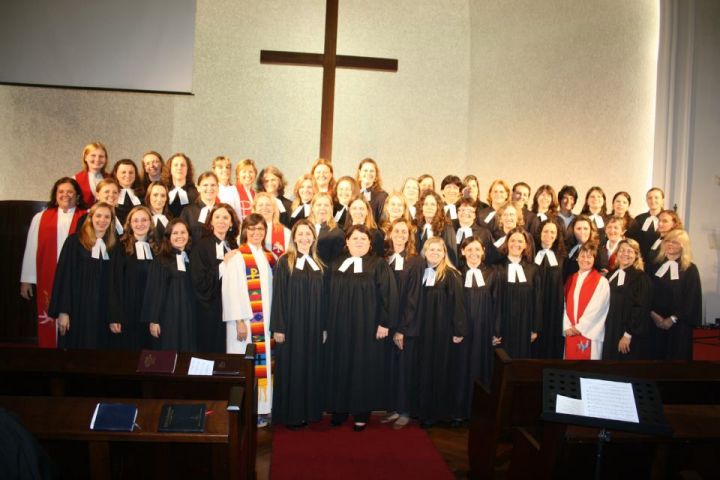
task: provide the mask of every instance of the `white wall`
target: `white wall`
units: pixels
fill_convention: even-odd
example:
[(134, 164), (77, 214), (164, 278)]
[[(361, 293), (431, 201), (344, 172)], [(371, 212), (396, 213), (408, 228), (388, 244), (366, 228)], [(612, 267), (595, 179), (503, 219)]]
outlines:
[(619, 190), (627, 190), (634, 200), (630, 211), (636, 214), (646, 210), (643, 194), (649, 186), (652, 166), (655, 89), (659, 19), (659, 6), (656, 0), (610, 0), (582, 1), (554, 0), (485, 0), (471, 2), (471, 60), (470, 121), (468, 127), (468, 146), (470, 170), (483, 178), (483, 190), (495, 178), (504, 178), (510, 182), (524, 180), (534, 187), (546, 182), (558, 188), (567, 183), (575, 184), (582, 197), (591, 185), (601, 185), (609, 197)]
[(720, 98), (718, 91), (720, 80), (720, 4), (714, 0), (695, 0), (695, 18), (693, 72), (693, 96), (689, 183), (690, 214), (687, 220), (695, 262), (700, 270), (705, 308), (705, 323), (714, 323), (720, 316), (720, 221), (717, 213), (720, 202)]

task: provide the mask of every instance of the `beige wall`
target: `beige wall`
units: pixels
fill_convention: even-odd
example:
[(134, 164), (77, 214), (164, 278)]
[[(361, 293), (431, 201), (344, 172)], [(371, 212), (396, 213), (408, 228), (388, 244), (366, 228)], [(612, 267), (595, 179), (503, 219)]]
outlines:
[(636, 214), (646, 210), (643, 194), (649, 186), (652, 165), (655, 88), (659, 19), (658, 3), (654, 0), (605, 0), (583, 1), (555, 0), (485, 0), (471, 2), (471, 64), (470, 117), (468, 128), (468, 148), (470, 169), (484, 179), (482, 188), (486, 189), (493, 178), (504, 178), (510, 182), (524, 180), (536, 187), (545, 182), (558, 188), (567, 183), (574, 184), (582, 195), (592, 185), (601, 185), (609, 197), (619, 190), (629, 190), (634, 200), (630, 210)]

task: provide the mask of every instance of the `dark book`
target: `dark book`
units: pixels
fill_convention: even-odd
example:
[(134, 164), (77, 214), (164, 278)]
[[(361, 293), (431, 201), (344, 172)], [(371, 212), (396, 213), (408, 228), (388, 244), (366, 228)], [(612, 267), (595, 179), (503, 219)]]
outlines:
[(165, 404), (162, 408), (158, 429), (159, 432), (172, 432), (199, 433), (204, 431), (206, 408), (206, 404)]
[(109, 403), (98, 403), (94, 411), (90, 425), (90, 430), (103, 431), (132, 431), (135, 424), (138, 412), (137, 406), (133, 404)]
[(177, 361), (177, 352), (172, 351), (141, 350), (137, 368), (137, 373), (166, 373), (170, 374), (174, 373)]

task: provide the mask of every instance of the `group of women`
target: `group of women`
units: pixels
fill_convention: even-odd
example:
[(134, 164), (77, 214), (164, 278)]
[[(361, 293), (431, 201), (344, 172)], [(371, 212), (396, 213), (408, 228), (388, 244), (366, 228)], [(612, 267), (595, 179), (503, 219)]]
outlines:
[(82, 152), (83, 171), (55, 182), (47, 208), (33, 219), (29, 231), (21, 281), (21, 296), (38, 299), (38, 343), (45, 347), (132, 349), (151, 348), (187, 351), (243, 353), (248, 343), (256, 344), (259, 424), (272, 420), (296, 428), (332, 413), (332, 425), (341, 425), (352, 415), (356, 432), (364, 429), (372, 410), (388, 411), (384, 421), (402, 429), (414, 417), (427, 426), (439, 421), (460, 422), (468, 418), (473, 382), (489, 386), (494, 348), (500, 346), (515, 358), (660, 359), (692, 358), (692, 328), (701, 322), (699, 273), (692, 261), (689, 239), (676, 213), (663, 208), (663, 192), (655, 187), (647, 193), (648, 212), (634, 218), (629, 214), (630, 194), (617, 192), (609, 207), (601, 187), (590, 188), (580, 215), (573, 212), (579, 193), (571, 186), (564, 186), (557, 195), (550, 185), (541, 185), (532, 197), (529, 184), (493, 180), (485, 202), (480, 197), (477, 177), (448, 175), (438, 187), (430, 175), (407, 179), (397, 192), (384, 192), (378, 163), (368, 157), (360, 162), (354, 176), (335, 177), (332, 163), (319, 158), (295, 184), (291, 201), (285, 195), (286, 181), (280, 170), (269, 165), (259, 172), (250, 158), (236, 163), (234, 184), (229, 158), (217, 156), (195, 182), (193, 162), (181, 152), (164, 161), (158, 152), (146, 152), (139, 167), (130, 159), (119, 160), (107, 175), (108, 151), (101, 143), (91, 143)]

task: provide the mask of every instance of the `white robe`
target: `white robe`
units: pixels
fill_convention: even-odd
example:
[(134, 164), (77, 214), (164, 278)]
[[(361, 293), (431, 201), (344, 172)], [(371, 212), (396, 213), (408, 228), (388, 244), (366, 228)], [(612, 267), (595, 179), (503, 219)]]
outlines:
[[(253, 316), (247, 285), (246, 266), (242, 254), (238, 253), (232, 257), (225, 267), (222, 284), (223, 319), (226, 323), (226, 343), (227, 353), (235, 353), (244, 354), (248, 343), (251, 343), (251, 329), (250, 322)], [(252, 251), (259, 271), (263, 308), (266, 353), (268, 361), (266, 362), (268, 383), (266, 396), (258, 388), (258, 414), (270, 414), (272, 403), (272, 386), (271, 343), (271, 334), (269, 329), (272, 293), (272, 271), (263, 250), (250, 246)], [(248, 337), (245, 341), (238, 341), (236, 321), (245, 321)]]
[[(37, 284), (37, 270), (36, 259), (39, 240), (39, 230), (41, 217), (45, 210), (43, 210), (35, 215), (32, 220), (28, 232), (26, 246), (23, 259), (20, 281), (24, 283)], [(56, 262), (59, 257), (64, 243), (68, 236), (75, 210), (74, 207), (65, 212), (58, 208), (57, 233), (57, 245), (56, 253), (57, 255)]]
[[(593, 294), (580, 318), (576, 317), (579, 305), (579, 297), (582, 286), (589, 272), (584, 273), (579, 273), (573, 293), (573, 297), (575, 310), (574, 314), (577, 321), (575, 327), (585, 337), (591, 339), (591, 360), (600, 360), (602, 357), (602, 353), (605, 330), (605, 322), (609, 308), (610, 290), (608, 281), (605, 277), (601, 277)], [(567, 301), (564, 308), (563, 323), (563, 332), (572, 327), (567, 311)]]
[(242, 221), (242, 208), (241, 208), (239, 195), (237, 189), (235, 185), (220, 185), (219, 188), (218, 197), (222, 203), (226, 203), (230, 205), (235, 211), (237, 215), (240, 222)]

